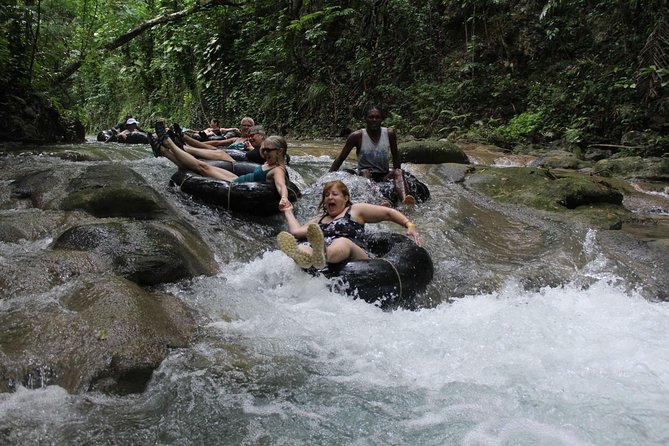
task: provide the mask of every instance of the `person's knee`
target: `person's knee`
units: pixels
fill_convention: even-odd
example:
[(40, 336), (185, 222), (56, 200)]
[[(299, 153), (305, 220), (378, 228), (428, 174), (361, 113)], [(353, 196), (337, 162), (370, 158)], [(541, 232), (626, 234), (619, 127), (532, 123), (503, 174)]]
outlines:
[(403, 177), (403, 172), (402, 170), (398, 168), (393, 170), (393, 177), (397, 179), (402, 179)]
[(212, 170), (212, 166), (204, 162), (198, 160), (196, 163), (196, 167), (199, 173), (204, 176), (211, 176)]

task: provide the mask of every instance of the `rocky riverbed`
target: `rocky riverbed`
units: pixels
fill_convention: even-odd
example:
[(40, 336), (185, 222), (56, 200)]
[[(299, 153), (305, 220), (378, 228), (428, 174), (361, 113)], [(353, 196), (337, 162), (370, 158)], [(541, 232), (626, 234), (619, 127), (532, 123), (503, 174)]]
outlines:
[[(19, 385), (32, 388), (54, 383), (73, 393), (97, 390), (119, 394), (140, 392), (171, 349), (189, 347), (197, 332), (196, 316), (179, 297), (160, 291), (159, 285), (218, 273), (217, 259), (195, 226), (131, 168), (115, 161), (150, 156), (147, 148), (127, 148), (125, 152), (103, 151), (97, 145), (2, 149), (0, 153), (0, 241), (4, 246), (0, 261), (0, 391), (7, 392)], [(467, 142), (426, 145), (416, 142), (401, 145), (404, 158), (414, 163), (444, 163), (451, 181), (492, 201), (502, 212), (524, 209), (577, 226), (595, 228), (610, 257), (628, 271), (631, 285), (638, 284), (648, 299), (669, 301), (669, 158), (619, 158), (583, 163), (564, 151), (517, 156), (493, 146)], [(21, 250), (26, 244), (39, 244), (38, 249)]]

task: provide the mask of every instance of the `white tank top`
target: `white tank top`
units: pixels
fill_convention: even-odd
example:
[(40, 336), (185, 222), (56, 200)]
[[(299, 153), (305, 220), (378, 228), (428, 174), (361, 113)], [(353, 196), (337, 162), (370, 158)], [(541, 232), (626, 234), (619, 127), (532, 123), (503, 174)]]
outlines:
[(389, 159), (390, 147), (388, 135), (388, 129), (385, 127), (381, 127), (381, 135), (378, 142), (374, 143), (367, 133), (366, 129), (362, 129), (362, 141), (361, 146), (357, 153), (358, 169), (369, 169), (373, 173), (380, 173), (387, 174), (389, 171)]

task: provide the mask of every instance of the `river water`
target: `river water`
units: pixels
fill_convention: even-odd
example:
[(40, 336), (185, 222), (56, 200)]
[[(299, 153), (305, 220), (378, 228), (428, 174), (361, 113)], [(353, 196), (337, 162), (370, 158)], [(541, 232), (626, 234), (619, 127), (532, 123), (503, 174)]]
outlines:
[[(422, 297), (423, 310), (385, 312), (361, 301), (329, 292), (324, 278), (307, 276), (274, 247), (273, 238), (284, 227), (281, 217), (253, 220), (197, 204), (165, 185), (174, 169), (167, 160), (149, 157), (144, 146), (133, 159), (116, 161), (127, 163), (173, 203), (214, 245), (221, 272), (213, 277), (200, 277), (162, 287), (186, 301), (197, 315), (201, 329), (192, 348), (172, 351), (142, 394), (119, 397), (93, 393), (70, 395), (57, 386), (0, 394), (0, 444), (107, 445), (296, 445), (669, 445), (669, 304), (644, 300), (642, 286), (630, 282), (598, 245), (596, 230), (578, 230), (558, 220), (533, 218), (499, 206), (444, 179), (444, 166), (410, 165), (406, 168), (430, 186), (433, 198), (413, 209), (403, 209), (417, 225), (435, 265), (435, 279)], [(339, 145), (291, 142), (291, 177), (305, 192), (297, 210), (300, 221), (313, 214), (322, 182), (342, 174), (324, 175)], [(374, 199), (362, 181), (348, 178), (355, 200)], [(24, 245), (21, 249), (44, 249), (48, 242)], [(5, 260), (13, 250), (7, 244), (1, 248)], [(400, 230), (389, 224), (373, 230)]]

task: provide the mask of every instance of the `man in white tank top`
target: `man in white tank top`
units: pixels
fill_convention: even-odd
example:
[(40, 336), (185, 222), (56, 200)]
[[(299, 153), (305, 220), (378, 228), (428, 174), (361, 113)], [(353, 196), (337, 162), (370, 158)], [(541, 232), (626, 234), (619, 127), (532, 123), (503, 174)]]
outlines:
[[(337, 171), (349, 155), (352, 149), (356, 148), (358, 167), (358, 173), (367, 177), (377, 182), (387, 180), (392, 178), (399, 200), (405, 204), (415, 204), (415, 197), (406, 194), (406, 182), (402, 171), (397, 142), (397, 136), (392, 128), (382, 127), (383, 115), (379, 106), (371, 106), (366, 113), (366, 128), (355, 131), (349, 135), (342, 150), (330, 167), (330, 171)], [(389, 170), (389, 160), (391, 156), (393, 161), (393, 170)]]

